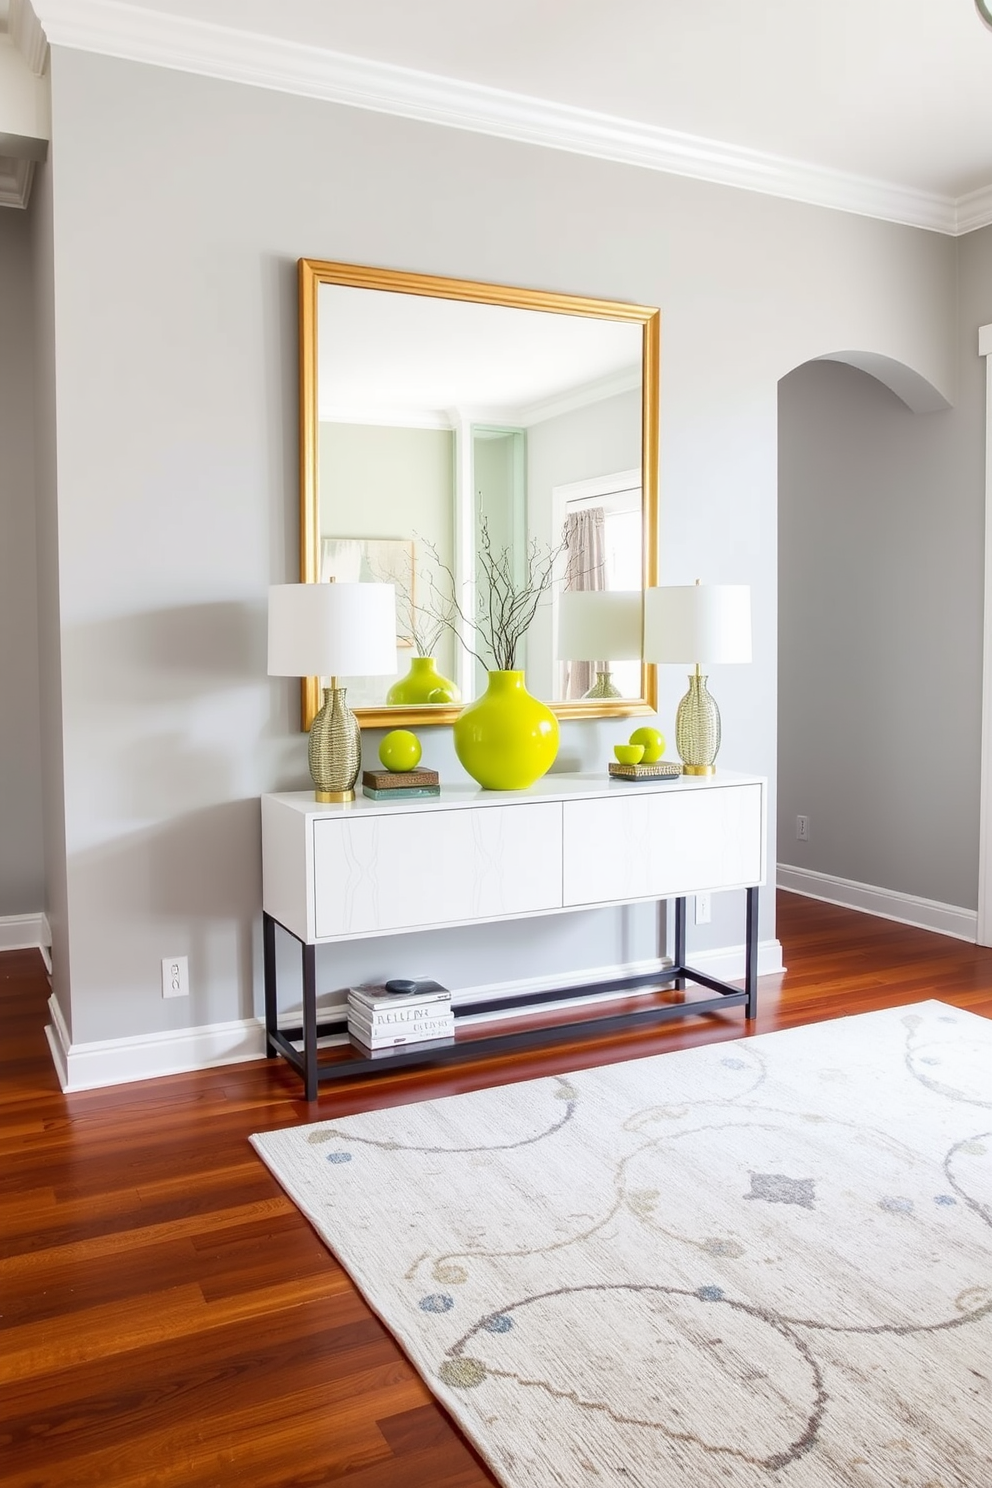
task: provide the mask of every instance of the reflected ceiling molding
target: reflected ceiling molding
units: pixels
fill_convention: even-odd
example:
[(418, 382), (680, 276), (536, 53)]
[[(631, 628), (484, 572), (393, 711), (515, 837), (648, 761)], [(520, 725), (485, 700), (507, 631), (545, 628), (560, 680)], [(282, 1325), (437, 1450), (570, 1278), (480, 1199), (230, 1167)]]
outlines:
[(33, 160), (12, 158), (0, 155), (0, 207), (26, 208), (28, 202), (34, 175), (35, 164)]
[(38, 77), (43, 76), (48, 65), (49, 55), (48, 41), (38, 17), (28, 0), (10, 0), (7, 28), (12, 41), (30, 70)]
[(35, 0), (50, 43), (528, 143), (954, 235), (992, 221), (992, 215), (960, 225), (957, 202), (952, 198), (597, 112), (182, 17), (166, 15), (113, 0)]
[[(464, 407), (459, 410), (462, 418), (472, 423), (506, 425), (521, 428), (528, 428), (560, 415), (599, 403), (607, 398), (642, 389), (640, 367), (632, 367), (598, 378), (529, 404), (509, 406)], [(397, 405), (385, 407), (359, 404), (329, 403), (320, 407), (320, 422), (369, 426), (450, 430), (456, 426), (457, 416), (454, 410), (427, 409)]]
[(619, 371), (583, 384), (515, 410), (515, 422), (522, 427), (528, 427), (632, 390), (641, 391), (641, 370), (638, 366)]
[(359, 404), (334, 404), (321, 405), (319, 415), (320, 423), (328, 423), (383, 427), (407, 428), (450, 431), (454, 427), (451, 415), (443, 410), (431, 410), (401, 406), (375, 407)]

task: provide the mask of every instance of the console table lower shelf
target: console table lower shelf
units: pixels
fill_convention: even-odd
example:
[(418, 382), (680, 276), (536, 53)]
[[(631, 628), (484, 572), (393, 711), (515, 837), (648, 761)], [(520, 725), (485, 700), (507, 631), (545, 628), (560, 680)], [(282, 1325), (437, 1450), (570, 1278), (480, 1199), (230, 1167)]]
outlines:
[[(653, 973), (455, 1006), (455, 1025), (471, 1016), (518, 1010), (525, 1016), (546, 1005), (597, 995), (641, 994), (673, 985), (680, 992), (691, 982), (711, 994), (683, 1002), (657, 1002), (611, 1014), (578, 1007), (569, 1009), (562, 1020), (508, 1031), (400, 1047), (368, 1056), (353, 1043), (331, 1059), (318, 1062), (318, 1039), (348, 1032), (344, 1018), (318, 1023), (316, 1003), (316, 945), (302, 940), (267, 912), (262, 913), (267, 1056), (282, 1057), (302, 1076), (306, 1101), (316, 1101), (319, 1084), (385, 1075), (403, 1068), (461, 1062), (608, 1034), (699, 1014), (715, 1013), (743, 1005), (746, 1020), (754, 1020), (757, 1010), (758, 887), (746, 888), (745, 976), (743, 989), (686, 965), (686, 897), (674, 898), (674, 958), (672, 966)], [(279, 1029), (275, 946), (277, 927), (297, 941), (301, 949), (303, 978), (302, 1025)]]

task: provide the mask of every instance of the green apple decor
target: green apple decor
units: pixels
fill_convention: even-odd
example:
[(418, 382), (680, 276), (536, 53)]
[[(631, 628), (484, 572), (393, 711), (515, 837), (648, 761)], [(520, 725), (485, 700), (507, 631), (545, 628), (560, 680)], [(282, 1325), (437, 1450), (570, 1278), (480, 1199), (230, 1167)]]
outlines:
[(641, 763), (654, 763), (661, 759), (665, 752), (666, 744), (664, 736), (658, 729), (648, 726), (643, 726), (634, 730), (629, 739), (630, 745), (644, 745)]
[(403, 773), (413, 770), (420, 762), (422, 751), (419, 739), (413, 732), (406, 730), (392, 730), (382, 740), (379, 747), (379, 758), (385, 769), (398, 773)]

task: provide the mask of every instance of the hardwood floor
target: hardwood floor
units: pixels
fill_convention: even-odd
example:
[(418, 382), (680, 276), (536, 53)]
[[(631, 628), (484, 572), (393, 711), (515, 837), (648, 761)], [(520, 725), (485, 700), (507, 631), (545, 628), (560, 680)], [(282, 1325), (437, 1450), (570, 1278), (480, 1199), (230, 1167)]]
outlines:
[[(496, 1061), (324, 1091), (314, 1108), (301, 1101), (299, 1080), (281, 1062), (261, 1062), (66, 1096), (59, 1092), (44, 1035), (48, 989), (41, 958), (36, 952), (0, 953), (0, 1312), (0, 1479), (6, 1488), (80, 1487), (309, 1488), (347, 1478), (349, 1488), (479, 1488), (494, 1481), (245, 1140), (250, 1133), (338, 1114), (742, 1035), (741, 1013)], [(758, 1032), (934, 997), (992, 1018), (992, 950), (780, 893), (779, 926), (788, 972), (760, 982)]]

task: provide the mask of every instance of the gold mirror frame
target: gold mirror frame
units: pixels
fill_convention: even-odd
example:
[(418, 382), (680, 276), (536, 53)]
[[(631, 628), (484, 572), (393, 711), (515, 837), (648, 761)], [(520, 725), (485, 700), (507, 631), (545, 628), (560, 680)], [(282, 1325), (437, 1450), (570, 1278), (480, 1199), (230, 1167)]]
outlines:
[[(317, 582), (320, 522), (318, 476), (318, 294), (321, 283), (465, 301), (574, 316), (639, 323), (642, 327), (642, 590), (657, 584), (658, 552), (658, 485), (660, 310), (641, 305), (327, 261), (299, 259), (300, 468), (300, 580)], [(655, 665), (641, 662), (641, 698), (548, 702), (553, 712), (562, 720), (630, 716), (657, 712), (657, 675)], [(379, 706), (359, 707), (354, 712), (364, 727), (415, 727), (453, 723), (461, 711), (461, 705), (398, 707)], [(320, 680), (312, 677), (302, 681), (302, 728), (307, 732), (320, 706)]]

